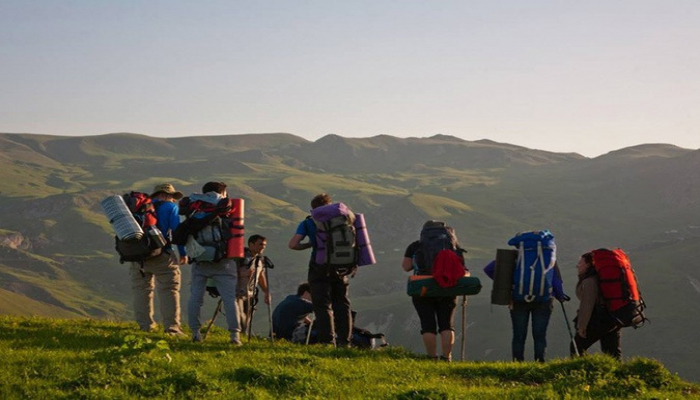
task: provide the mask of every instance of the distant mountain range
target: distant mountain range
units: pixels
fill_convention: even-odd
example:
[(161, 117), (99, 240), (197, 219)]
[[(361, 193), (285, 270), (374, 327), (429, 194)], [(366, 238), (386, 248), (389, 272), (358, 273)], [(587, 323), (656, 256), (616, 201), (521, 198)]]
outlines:
[[(555, 234), (567, 292), (573, 297), (576, 280), (574, 264), (581, 253), (597, 247), (622, 247), (628, 252), (636, 269), (652, 323), (640, 330), (626, 329), (622, 337), (625, 356), (641, 355), (662, 360), (672, 371), (699, 382), (700, 278), (700, 152), (665, 144), (647, 144), (614, 151), (592, 159), (573, 153), (555, 153), (485, 140), (469, 141), (442, 135), (425, 138), (397, 138), (386, 135), (359, 139), (329, 135), (313, 142), (285, 133), (175, 138), (161, 138), (125, 133), (80, 137), (0, 133), (0, 314), (131, 319), (127, 268), (119, 263), (113, 248), (113, 231), (98, 203), (106, 196), (133, 190), (150, 192), (156, 184), (168, 181), (185, 193), (197, 192), (207, 180), (227, 181), (230, 195), (246, 200), (246, 232), (268, 236), (268, 254), (277, 264), (270, 274), (275, 303), (304, 281), (308, 253), (287, 251), (286, 245), (298, 222), (308, 214), (310, 197), (324, 191), (365, 215), (379, 264), (361, 269), (350, 285), (359, 326), (386, 333), (390, 343), (421, 350), (417, 318), (405, 290), (406, 276), (399, 267), (406, 246), (417, 238), (421, 224), (428, 219), (443, 219), (455, 227), (474, 275), (481, 278), (484, 288), (480, 295), (470, 297), (467, 312), (467, 358), (482, 360), (510, 359), (510, 324), (507, 308), (489, 305), (490, 280), (480, 270), (517, 231), (549, 228)], [(565, 357), (569, 337), (558, 303), (549, 330), (549, 357)], [(574, 318), (577, 301), (566, 304), (569, 317)], [(183, 302), (188, 298), (188, 283), (183, 288)], [(183, 275), (189, 280), (189, 266), (183, 266)]]

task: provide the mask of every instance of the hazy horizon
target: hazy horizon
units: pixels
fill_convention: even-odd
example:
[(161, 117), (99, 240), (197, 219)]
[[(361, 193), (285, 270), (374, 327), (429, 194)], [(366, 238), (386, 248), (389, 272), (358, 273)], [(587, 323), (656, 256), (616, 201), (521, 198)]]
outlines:
[(368, 137), (384, 134), (399, 137), (429, 137), (440, 133), (472, 141), (486, 139), (554, 152), (575, 152), (591, 158), (620, 148), (649, 143), (667, 143), (690, 149), (700, 149), (700, 53), (700, 2), (683, 0), (672, 3), (651, 0), (607, 2), (499, 1), (380, 1), (328, 2), (316, 0), (251, 2), (214, 0), (197, 3), (181, 1), (70, 2), (5, 0), (0, 6), (0, 60), (4, 68), (0, 78), (0, 132), (87, 136), (117, 132), (135, 132), (158, 137), (207, 136), (284, 131), (313, 141), (330, 133), (346, 137)]

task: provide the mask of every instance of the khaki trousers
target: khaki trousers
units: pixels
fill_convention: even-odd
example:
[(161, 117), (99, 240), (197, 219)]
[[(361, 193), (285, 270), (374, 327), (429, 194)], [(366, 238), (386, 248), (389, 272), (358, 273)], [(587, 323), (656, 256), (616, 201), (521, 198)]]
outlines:
[(155, 329), (157, 325), (154, 319), (154, 286), (158, 292), (160, 311), (165, 332), (176, 332), (181, 330), (180, 315), (181, 315), (180, 302), (181, 273), (174, 254), (165, 252), (158, 256), (145, 261), (142, 268), (141, 263), (131, 262), (130, 273), (135, 318), (141, 330), (148, 331)]

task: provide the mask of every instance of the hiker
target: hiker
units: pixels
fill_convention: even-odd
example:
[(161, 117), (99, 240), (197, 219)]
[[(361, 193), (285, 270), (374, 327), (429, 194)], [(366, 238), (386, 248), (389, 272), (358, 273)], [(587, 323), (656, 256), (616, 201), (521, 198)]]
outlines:
[(296, 294), (290, 294), (281, 302), (275, 307), (272, 316), (275, 337), (281, 339), (292, 341), (294, 330), (303, 325), (309, 326), (311, 323), (309, 316), (313, 310), (311, 291), (309, 283), (303, 283), (298, 286)]
[[(545, 230), (532, 232), (520, 233), (510, 240), (507, 244), (523, 249), (514, 252), (522, 251), (522, 255), (512, 259), (519, 266), (514, 266), (513, 287), (509, 306), (513, 332), (512, 341), (512, 357), (514, 361), (524, 361), (524, 351), (529, 321), (532, 318), (532, 333), (534, 344), (534, 360), (541, 362), (545, 362), (546, 337), (549, 320), (553, 309), (553, 297), (562, 302), (571, 300), (563, 291), (563, 283), (558, 265), (556, 261), (554, 238), (550, 231)], [(523, 281), (518, 278), (524, 273), (529, 280), (532, 271), (540, 275), (535, 277), (532, 284), (525, 288), (541, 290), (541, 295), (527, 294), (520, 293), (516, 286)], [(492, 261), (483, 270), (489, 278), (494, 279), (496, 261)], [(532, 243), (543, 243), (541, 252), (537, 250), (538, 246)], [(543, 269), (538, 268), (520, 267), (522, 265), (539, 266)], [(544, 268), (552, 263), (552, 268)], [(527, 243), (527, 246), (520, 246), (521, 243)], [(545, 282), (541, 288), (539, 282)], [(534, 259), (529, 258), (532, 253)]]
[(267, 245), (267, 241), (265, 237), (256, 234), (249, 237), (248, 242), (248, 246), (245, 250), (245, 258), (241, 259), (238, 264), (238, 281), (236, 294), (241, 326), (247, 333), (252, 315), (252, 311), (256, 306), (258, 299), (257, 287), (261, 288), (264, 294), (264, 302), (269, 305), (271, 304), (271, 296), (267, 280), (267, 276), (264, 272), (266, 265), (263, 253)]
[[(318, 342), (324, 344), (332, 344), (338, 347), (350, 347), (352, 319), (350, 301), (348, 297), (348, 275), (353, 274), (356, 269), (356, 262), (342, 269), (327, 262), (318, 262), (322, 257), (316, 258), (320, 251), (317, 236), (318, 230), (313, 218), (310, 216), (299, 223), (296, 232), (287, 244), (290, 249), (300, 251), (312, 248), (309, 264), (308, 279), (315, 318), (314, 326), (318, 334)], [(332, 205), (331, 197), (324, 193), (316, 196), (311, 200), (312, 216), (315, 210)], [(345, 207), (342, 203), (334, 203), (333, 205)], [(308, 242), (301, 242), (308, 237)]]
[[(444, 296), (434, 297), (412, 296), (412, 302), (420, 320), (422, 340), (429, 358), (450, 362), (452, 358), (452, 351), (455, 339), (454, 330), (454, 319), (457, 303), (456, 296)], [(468, 276), (469, 272), (464, 265), (463, 249), (458, 246), (454, 231), (443, 222), (430, 220), (425, 223), (421, 231), (421, 240), (413, 241), (406, 249), (402, 263), (403, 270), (407, 272), (414, 271), (419, 275), (433, 275), (433, 264), (437, 251), (433, 251), (430, 247), (441, 250), (449, 248), (459, 254), (461, 260), (460, 276)], [(437, 355), (437, 337), (439, 333), (441, 354)], [(434, 230), (440, 231), (440, 235), (427, 235), (425, 233)]]
[[(192, 255), (193, 259), (190, 298), (188, 304), (188, 318), (194, 342), (202, 342), (201, 329), (202, 324), (201, 312), (208, 279), (213, 280), (224, 306), (226, 319), (230, 337), (230, 343), (241, 346), (240, 331), (240, 323), (236, 301), (237, 273), (237, 266), (234, 259), (226, 258), (226, 254), (219, 254), (220, 251), (204, 251), (216, 246), (220, 248), (225, 248), (225, 244), (218, 246), (217, 242), (223, 239), (227, 235), (214, 225), (208, 225), (199, 231), (210, 230), (197, 236), (208, 237), (207, 241), (200, 245), (202, 253), (196, 257)], [(222, 182), (207, 182), (202, 189), (202, 194), (192, 194), (187, 202), (191, 207), (200, 207), (218, 215), (215, 219), (225, 225), (227, 220), (231, 218), (231, 202), (227, 195), (227, 185)], [(196, 212), (192, 212), (190, 217), (182, 224), (188, 224), (188, 220), (196, 217)], [(218, 254), (212, 258), (208, 257), (213, 254)]]
[(571, 355), (575, 355), (577, 349), (580, 355), (584, 355), (590, 346), (599, 340), (602, 352), (620, 360), (622, 359), (621, 340), (621, 328), (610, 315), (606, 307), (605, 302), (599, 290), (598, 276), (593, 265), (593, 254), (589, 252), (582, 255), (577, 263), (578, 281), (576, 288), (576, 295), (580, 302), (575, 320), (576, 332), (574, 339), (576, 346), (572, 343), (570, 347)]
[(136, 321), (142, 331), (151, 331), (157, 327), (154, 317), (153, 303), (154, 299), (154, 287), (157, 287), (161, 314), (165, 332), (171, 335), (184, 335), (181, 329), (181, 319), (180, 298), (181, 278), (180, 265), (187, 264), (188, 261), (184, 246), (178, 246), (176, 254), (170, 243), (171, 234), (180, 224), (178, 204), (175, 202), (184, 196), (169, 183), (164, 183), (155, 186), (153, 192), (150, 196), (155, 208), (157, 220), (156, 225), (168, 242), (160, 254), (141, 262), (131, 262), (130, 272), (134, 311)]

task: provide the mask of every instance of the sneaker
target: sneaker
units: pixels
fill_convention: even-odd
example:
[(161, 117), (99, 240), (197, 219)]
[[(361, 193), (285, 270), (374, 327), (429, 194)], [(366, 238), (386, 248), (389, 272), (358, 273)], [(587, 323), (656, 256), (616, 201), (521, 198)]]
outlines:
[(452, 361), (451, 356), (447, 356), (447, 357), (441, 355), (440, 358), (439, 356), (440, 361), (450, 362)]
[(201, 342), (203, 341), (201, 334), (197, 333), (196, 333), (193, 335), (192, 342), (196, 343)]
[(177, 328), (172, 328), (170, 329), (169, 329), (165, 332), (167, 335), (177, 337), (186, 336), (184, 332), (181, 330)]
[(242, 344), (242, 342), (240, 338), (240, 334), (237, 332), (235, 332), (231, 334), (230, 339), (230, 343), (235, 345), (237, 346), (241, 346)]

